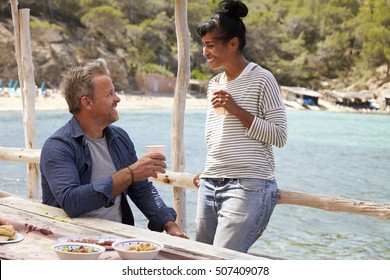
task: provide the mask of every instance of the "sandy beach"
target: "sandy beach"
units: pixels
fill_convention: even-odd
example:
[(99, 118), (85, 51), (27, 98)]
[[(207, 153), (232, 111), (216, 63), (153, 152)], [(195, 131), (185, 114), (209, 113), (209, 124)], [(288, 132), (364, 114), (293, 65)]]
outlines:
[[(173, 107), (174, 97), (141, 96), (137, 95), (119, 95), (121, 100), (118, 104), (118, 109), (170, 109)], [(64, 98), (60, 95), (55, 95), (48, 97), (44, 97), (40, 96), (36, 98), (35, 107), (36, 110), (67, 110), (68, 106)], [(17, 96), (10, 97), (4, 96), (0, 96), (0, 111), (21, 110), (23, 109), (22, 98)], [(186, 109), (206, 109), (207, 107), (206, 99), (192, 98), (186, 98)]]
[[(119, 94), (121, 100), (118, 104), (118, 110), (137, 109), (173, 109), (174, 97), (158, 96), (126, 95)], [(324, 100), (319, 101), (321, 107), (315, 106), (308, 106), (311, 108), (305, 108), (296, 102), (285, 101), (286, 110), (316, 110), (314, 111), (325, 110), (331, 112), (346, 112), (382, 114), (388, 114), (390, 113), (389, 109), (383, 110), (354, 109), (350, 107), (346, 107), (332, 104)], [(44, 97), (40, 95), (35, 99), (35, 110), (67, 110), (68, 108), (66, 101), (60, 94), (54, 94), (48, 97)], [(23, 110), (22, 99), (20, 96), (8, 96), (0, 95), (0, 111), (8, 111)], [(186, 97), (186, 110), (195, 109), (207, 110), (207, 102), (206, 98)], [(291, 102), (296, 105), (291, 106)]]

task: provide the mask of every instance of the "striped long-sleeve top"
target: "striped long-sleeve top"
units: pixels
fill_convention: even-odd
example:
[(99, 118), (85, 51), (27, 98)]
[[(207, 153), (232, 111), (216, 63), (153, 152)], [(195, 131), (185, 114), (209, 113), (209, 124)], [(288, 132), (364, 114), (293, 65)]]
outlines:
[(249, 71), (224, 85), (231, 96), (238, 105), (255, 116), (250, 128), (246, 128), (236, 116), (230, 114), (224, 115), (216, 115), (210, 101), (213, 91), (221, 86), (218, 82), (220, 73), (211, 79), (208, 88), (208, 110), (205, 131), (205, 138), (207, 146), (207, 156), (204, 170), (200, 178), (253, 178), (273, 180), (274, 176), (275, 164), (272, 146), (283, 147), (287, 140), (287, 121), (286, 114), (278, 84), (271, 72), (257, 65), (250, 63), (256, 66)]

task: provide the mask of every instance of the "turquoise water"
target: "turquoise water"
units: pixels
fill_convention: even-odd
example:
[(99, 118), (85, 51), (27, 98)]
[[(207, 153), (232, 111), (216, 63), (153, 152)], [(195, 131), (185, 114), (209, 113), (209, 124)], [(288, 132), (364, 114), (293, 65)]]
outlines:
[[(289, 137), (287, 145), (281, 149), (275, 148), (277, 180), (280, 188), (317, 194), (324, 194), (365, 201), (390, 203), (390, 116), (304, 111), (288, 111)], [(266, 232), (249, 251), (253, 253), (291, 259), (390, 259), (390, 221), (383, 221), (373, 217), (351, 214), (329, 212), (307, 207), (279, 204), (276, 208)], [(145, 144), (166, 144), (167, 163), (170, 170), (170, 160), (172, 113), (167, 110), (122, 110), (117, 124), (125, 128), (133, 140), (139, 155), (145, 153)], [(205, 111), (187, 110), (185, 119), (184, 143), (185, 147), (186, 171), (194, 174), (201, 171), (205, 157), (204, 130)], [(0, 189), (16, 194), (27, 195), (26, 163), (0, 162)], [(24, 147), (22, 112), (0, 112), (1, 133), (0, 138), (0, 146)], [(45, 139), (57, 128), (70, 118), (68, 111), (38, 111), (36, 119), (37, 131), (37, 148), (41, 147)], [(187, 209), (188, 233), (194, 238), (194, 225), (197, 190), (187, 190)], [(158, 185), (158, 189), (168, 204), (172, 206), (172, 190), (170, 186)], [(145, 227), (146, 221), (139, 212), (135, 211), (137, 226)]]

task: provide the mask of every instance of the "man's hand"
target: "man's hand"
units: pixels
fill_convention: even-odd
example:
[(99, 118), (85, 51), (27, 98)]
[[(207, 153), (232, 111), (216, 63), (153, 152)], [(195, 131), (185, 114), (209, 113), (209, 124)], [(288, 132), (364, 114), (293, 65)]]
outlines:
[(164, 224), (164, 229), (167, 233), (168, 234), (174, 236), (180, 237), (182, 238), (189, 239), (189, 237), (186, 233), (182, 232), (178, 225), (173, 221), (168, 221), (168, 222)]
[(124, 189), (128, 187), (132, 182), (141, 181), (151, 177), (158, 178), (157, 173), (166, 173), (166, 165), (165, 161), (166, 159), (164, 155), (160, 153), (152, 153), (142, 157), (136, 162), (130, 166), (124, 168), (117, 172), (112, 175), (113, 184), (112, 185), (112, 197), (115, 197), (122, 193)]
[(165, 162), (166, 159), (164, 155), (160, 153), (151, 153), (153, 154), (148, 154), (142, 157), (136, 162), (130, 166), (130, 167), (134, 174), (134, 181), (140, 181), (150, 177), (158, 178), (157, 173), (164, 173), (166, 172), (166, 168), (167, 166)]

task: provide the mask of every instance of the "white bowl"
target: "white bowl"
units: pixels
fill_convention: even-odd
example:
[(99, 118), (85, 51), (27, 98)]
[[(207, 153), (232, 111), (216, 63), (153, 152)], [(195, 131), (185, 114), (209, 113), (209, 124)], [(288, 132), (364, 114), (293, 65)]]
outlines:
[[(63, 243), (59, 243), (53, 246), (53, 249), (56, 253), (59, 258), (59, 259), (66, 260), (94, 260), (98, 258), (105, 250), (105, 248), (104, 247), (99, 245), (93, 244), (74, 242), (67, 242)], [(86, 248), (87, 250), (91, 250), (94, 252), (75, 252), (74, 250), (80, 249), (81, 248)]]
[(69, 242), (78, 243), (84, 243), (100, 245), (106, 248), (106, 250), (112, 250), (112, 243), (115, 241), (120, 239), (119, 237), (111, 236), (62, 236), (64, 237), (59, 237), (57, 241), (59, 243), (65, 243)]
[[(119, 240), (113, 243), (112, 246), (120, 256), (122, 259), (129, 260), (150, 260), (155, 258), (160, 251), (160, 250), (164, 248), (163, 244), (155, 241), (139, 239), (130, 239), (128, 240)], [(145, 251), (128, 250), (131, 248), (129, 247), (138, 247), (142, 244), (149, 244), (152, 246), (156, 247), (156, 249)]]

